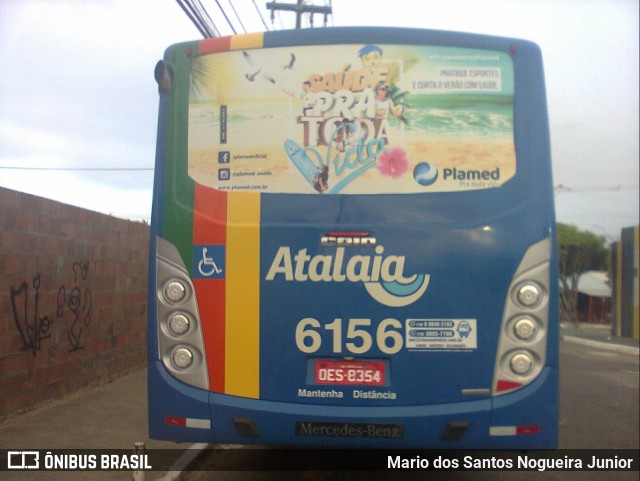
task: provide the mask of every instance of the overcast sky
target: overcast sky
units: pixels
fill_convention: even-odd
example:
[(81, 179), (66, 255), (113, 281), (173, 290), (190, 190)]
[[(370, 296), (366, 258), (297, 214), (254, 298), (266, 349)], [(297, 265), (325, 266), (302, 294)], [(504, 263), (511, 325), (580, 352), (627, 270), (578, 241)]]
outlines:
[[(158, 100), (152, 69), (168, 45), (181, 41), (199, 39), (200, 35), (175, 0), (0, 0), (0, 185), (122, 217), (149, 218), (150, 210)], [(342, 26), (357, 25), (394, 26), (463, 31), (529, 39), (541, 45), (545, 64), (558, 220), (616, 239), (622, 227), (638, 224), (639, 133), (638, 54), (638, 0), (460, 0), (453, 2), (414, 0), (333, 0), (333, 15), (328, 25)], [(233, 0), (233, 5), (246, 31), (294, 27), (295, 14), (282, 12), (271, 22), (264, 0)], [(233, 33), (213, 0), (201, 0), (223, 35)], [(244, 32), (227, 0), (219, 0), (239, 33)], [(52, 169), (135, 168), (143, 170), (28, 170), (24, 167)], [(314, 25), (321, 26), (323, 18), (316, 15)]]

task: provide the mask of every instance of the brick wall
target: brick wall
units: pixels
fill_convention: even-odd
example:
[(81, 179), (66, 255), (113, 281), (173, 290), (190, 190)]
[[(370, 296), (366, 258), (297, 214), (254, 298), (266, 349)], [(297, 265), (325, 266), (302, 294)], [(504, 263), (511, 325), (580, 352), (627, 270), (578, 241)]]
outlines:
[(145, 335), (147, 270), (149, 228), (146, 224), (128, 221), (11, 190), (0, 188), (0, 417), (28, 409), (42, 401), (60, 396), (143, 363), (146, 351)]

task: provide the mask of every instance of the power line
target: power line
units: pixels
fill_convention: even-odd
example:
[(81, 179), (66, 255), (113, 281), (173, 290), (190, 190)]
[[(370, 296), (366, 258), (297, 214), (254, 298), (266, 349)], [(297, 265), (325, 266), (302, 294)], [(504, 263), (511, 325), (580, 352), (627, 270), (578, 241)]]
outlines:
[(220, 31), (216, 26), (212, 19), (205, 8), (202, 4), (200, 0), (194, 0), (197, 2), (197, 6), (207, 24), (210, 24), (212, 27), (212, 34), (208, 37), (217, 37), (221, 36)]
[(332, 14), (332, 8), (330, 5), (320, 6), (307, 4), (302, 0), (297, 0), (297, 3), (293, 4), (278, 3), (277, 1), (268, 2), (266, 5), (267, 9), (271, 10), (273, 19), (273, 11), (288, 11), (296, 13), (296, 29), (300, 29), (301, 25), (302, 15), (308, 12), (311, 16), (310, 22), (313, 27), (313, 14), (319, 14), (324, 15), (325, 20), (324, 25), (326, 26), (328, 16)]
[(222, 13), (224, 17), (231, 29), (234, 35), (237, 34), (237, 33), (234, 27), (223, 8), (222, 7), (219, 2), (219, 0), (214, 0), (217, 5), (219, 9)]
[(247, 33), (247, 31), (238, 13), (231, 0), (228, 1), (230, 2), (228, 2), (244, 33)]
[(205, 39), (208, 35), (206, 28), (202, 24), (198, 16), (191, 12), (187, 4), (180, 0), (175, 0), (181, 8), (191, 21)]
[[(324, 0), (324, 5), (314, 5), (305, 0), (296, 0), (296, 3), (280, 3), (276, 1), (272, 1), (265, 4), (266, 8), (271, 11), (271, 20), (273, 25), (277, 13), (280, 27), (284, 28), (281, 11), (295, 12), (296, 16), (295, 24), (297, 29), (302, 28), (302, 17), (306, 19), (306, 25), (314, 28), (314, 18), (315, 14), (323, 15), (324, 19), (323, 26), (327, 26), (328, 20), (332, 13), (332, 0)], [(204, 38), (209, 38), (222, 36), (213, 19), (200, 0), (175, 0)], [(238, 34), (237, 30), (227, 12), (228, 6), (223, 6), (220, 0), (214, 0), (215, 4), (234, 35)], [(245, 25), (232, 0), (227, 0), (235, 18), (243, 32), (247, 32)], [(256, 0), (251, 0), (258, 15), (266, 31), (270, 30), (268, 25), (259, 8)]]
[[(330, 8), (332, 8), (332, 0), (325, 0), (325, 6), (327, 6)], [(332, 27), (335, 26), (334, 23), (333, 13), (330, 17), (331, 19), (331, 25)], [(327, 20), (326, 15), (325, 17), (325, 25), (324, 25), (326, 28)]]
[(220, 37), (220, 33), (215, 24), (199, 0), (175, 0), (199, 31), (204, 38)]
[(264, 26), (266, 31), (270, 31), (269, 30), (268, 26), (263, 17), (257, 5), (256, 0), (252, 0), (252, 1), (257, 12)]
[(193, 5), (185, 0), (176, 0), (176, 1), (201, 34), (201, 35), (206, 38), (210, 35), (201, 17)]

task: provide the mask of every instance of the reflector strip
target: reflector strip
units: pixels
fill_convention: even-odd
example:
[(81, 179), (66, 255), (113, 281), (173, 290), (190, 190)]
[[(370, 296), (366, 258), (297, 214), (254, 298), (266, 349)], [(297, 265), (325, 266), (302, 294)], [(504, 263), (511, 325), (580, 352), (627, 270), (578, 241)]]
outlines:
[(189, 418), (173, 416), (166, 416), (164, 419), (165, 424), (173, 426), (182, 427), (201, 429), (211, 429), (211, 421), (208, 419), (193, 418)]
[(498, 392), (502, 392), (517, 389), (521, 387), (522, 387), (522, 383), (504, 380), (498, 380), (496, 386), (496, 391)]
[(516, 435), (522, 435), (539, 434), (541, 428), (537, 425), (526, 425), (524, 426), (517, 426), (516, 429)]
[(181, 427), (185, 427), (186, 425), (186, 418), (180, 417), (170, 416), (166, 416), (164, 419), (164, 423), (168, 425)]
[(523, 425), (521, 426), (491, 426), (489, 429), (489, 436), (510, 436), (525, 435), (540, 434), (540, 427), (537, 425)]

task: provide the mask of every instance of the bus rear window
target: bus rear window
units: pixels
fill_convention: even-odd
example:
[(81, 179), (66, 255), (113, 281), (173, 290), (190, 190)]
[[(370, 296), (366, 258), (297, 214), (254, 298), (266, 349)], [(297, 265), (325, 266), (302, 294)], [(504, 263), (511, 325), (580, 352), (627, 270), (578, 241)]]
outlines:
[(200, 184), (223, 191), (253, 191), (269, 193), (320, 194), (390, 194), (469, 191), (499, 188), (516, 175), (516, 164), (513, 127), (514, 81), (512, 60), (507, 53), (465, 48), (385, 44), (339, 44), (222, 51), (198, 56), (193, 59), (189, 97), (188, 163), (189, 175)]

